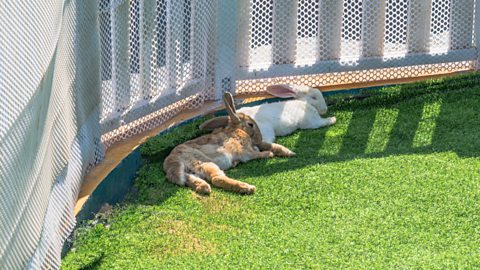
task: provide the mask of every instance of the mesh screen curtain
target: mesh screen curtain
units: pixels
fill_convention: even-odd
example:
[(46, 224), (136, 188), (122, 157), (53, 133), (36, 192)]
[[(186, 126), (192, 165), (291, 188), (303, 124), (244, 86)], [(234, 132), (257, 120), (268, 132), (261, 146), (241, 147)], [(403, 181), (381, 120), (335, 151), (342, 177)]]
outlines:
[(87, 170), (101, 160), (105, 149), (113, 143), (162, 123), (182, 110), (199, 107), (205, 100), (213, 97), (213, 66), (214, 62), (216, 1), (172, 0), (143, 1), (135, 0), (63, 1), (59, 0), (41, 0), (37, 1), (4, 1), (0, 3), (0, 90), (1, 119), (0, 131), (0, 269), (35, 268), (58, 268), (60, 264), (60, 253), (63, 243), (75, 225), (73, 210), (82, 180)]
[(102, 160), (104, 151), (114, 143), (163, 123), (182, 110), (197, 108), (206, 101), (219, 99), (224, 91), (246, 94), (262, 92), (267, 85), (275, 83), (295, 83), (311, 85), (344, 84), (413, 77), (444, 72), (473, 69), (477, 67), (480, 20), (480, 4), (474, 0), (173, 0), (68, 0), (0, 1), (0, 269), (35, 268), (59, 268), (61, 245), (74, 227), (73, 208), (83, 177), (90, 167)]
[[(215, 18), (217, 1), (189, 0), (133, 0), (127, 1), (99, 0), (99, 27), (102, 56), (101, 60), (102, 96), (103, 107), (101, 113), (101, 123), (104, 142), (106, 146), (132, 135), (153, 127), (170, 118), (181, 110), (195, 108), (203, 104), (205, 100), (213, 97), (213, 85), (215, 42)], [(144, 117), (155, 112), (155, 117), (146, 118)]]
[(74, 227), (73, 208), (81, 181), (87, 167), (102, 156), (99, 122), (100, 108), (100, 53), (97, 26), (97, 4), (93, 1), (36, 0), (32, 1), (1, 1), (0, 9), (0, 167), (0, 269), (49, 268), (58, 268), (60, 263), (60, 252), (64, 241)]

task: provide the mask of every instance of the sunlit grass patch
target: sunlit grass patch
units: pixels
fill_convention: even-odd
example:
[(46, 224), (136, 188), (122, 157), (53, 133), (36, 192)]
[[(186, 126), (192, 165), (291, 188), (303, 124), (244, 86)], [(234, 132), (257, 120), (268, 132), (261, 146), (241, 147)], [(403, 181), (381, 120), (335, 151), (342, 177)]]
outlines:
[(179, 187), (166, 181), (162, 168), (162, 156), (174, 145), (197, 134), (195, 122), (174, 131), (163, 140), (161, 136), (148, 142), (143, 150), (148, 163), (138, 172), (134, 190), (125, 203), (114, 208), (112, 214), (103, 221), (79, 227), (73, 249), (63, 259), (63, 268), (68, 269), (405, 269), (433, 268), (438, 269), (480, 269), (480, 204), (480, 76), (476, 73), (465, 76), (385, 88), (372, 93), (371, 97), (361, 100), (335, 98), (339, 101), (328, 109), (338, 122), (332, 127), (299, 131), (289, 136), (278, 138), (278, 142), (297, 152), (295, 157), (252, 161), (226, 171), (229, 176), (256, 186), (258, 191), (252, 196), (243, 196), (214, 188), (210, 197), (199, 196), (186, 187)]
[(413, 147), (418, 147), (427, 146), (432, 143), (433, 135), (435, 130), (437, 118), (439, 116), (441, 108), (441, 99), (435, 100), (424, 104), (421, 120), (418, 125), (413, 142)]
[(398, 116), (398, 110), (394, 109), (379, 109), (376, 113), (375, 120), (369, 136), (366, 153), (370, 153), (381, 152), (385, 151), (387, 145), (390, 137), (391, 132), (396, 121)]

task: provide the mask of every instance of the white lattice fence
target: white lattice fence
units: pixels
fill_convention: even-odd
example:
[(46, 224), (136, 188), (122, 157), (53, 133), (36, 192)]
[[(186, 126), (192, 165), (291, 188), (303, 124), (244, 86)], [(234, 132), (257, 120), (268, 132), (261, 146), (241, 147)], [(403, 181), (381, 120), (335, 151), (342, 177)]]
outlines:
[(318, 86), (331, 83), (348, 83), (369, 81), (385, 78), (398, 78), (413, 77), (447, 71), (471, 69), (475, 67), (477, 58), (476, 40), (474, 33), (474, 10), (478, 8), (473, 0), (321, 0), (314, 1), (289, 0), (248, 0), (235, 5), (230, 2), (230, 10), (235, 10), (225, 19), (237, 18), (238, 27), (235, 33), (219, 24), (219, 32), (230, 33), (229, 38), (237, 41), (234, 55), (222, 56), (237, 60), (230, 62), (229, 68), (223, 68), (232, 71), (221, 80), (235, 82), (227, 87), (217, 84), (217, 90), (231, 90), (236, 88), (237, 93), (249, 93), (263, 91), (266, 83), (286, 82), (305, 83)]
[[(132, 1), (101, 0), (99, 5), (102, 54), (102, 126), (105, 133), (104, 141), (107, 145), (165, 121), (182, 109), (198, 107), (207, 99), (218, 99), (223, 91), (242, 93), (263, 92), (266, 84), (282, 82), (302, 83), (316, 86), (413, 77), (443, 72), (472, 69), (476, 66), (477, 53), (474, 35), (475, 0), (271, 0), (217, 1), (183, 0)], [(154, 112), (157, 120), (138, 126), (139, 120)]]
[[(216, 6), (214, 1), (172, 0), (145, 1), (135, 0), (128, 1), (100, 0), (99, 5), (100, 27), (100, 36), (102, 51), (102, 103), (101, 124), (105, 135), (103, 139), (107, 146), (128, 136), (140, 132), (168, 119), (183, 109), (198, 107), (204, 100), (213, 97), (213, 52), (215, 32), (215, 22)], [(137, 120), (155, 112), (159, 121), (150, 121), (148, 125), (138, 126)], [(164, 110), (159, 115), (158, 110)]]

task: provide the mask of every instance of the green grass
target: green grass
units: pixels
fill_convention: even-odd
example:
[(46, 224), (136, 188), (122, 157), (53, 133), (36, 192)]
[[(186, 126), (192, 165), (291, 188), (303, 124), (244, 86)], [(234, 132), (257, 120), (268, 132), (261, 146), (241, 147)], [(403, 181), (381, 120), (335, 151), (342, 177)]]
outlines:
[[(378, 91), (363, 91), (373, 96), (363, 100), (346, 100), (331, 96), (330, 114), (337, 116), (337, 124), (331, 127), (297, 132), (277, 141), (297, 152), (296, 157), (252, 161), (227, 171), (228, 176), (256, 185), (257, 191), (253, 196), (241, 196), (215, 188), (209, 197), (198, 196), (190, 190), (166, 182), (158, 153), (172, 146), (172, 140), (159, 137), (147, 143), (141, 152), (151, 161), (138, 172), (134, 191), (124, 204), (114, 208), (113, 214), (78, 228), (73, 249), (63, 259), (63, 269), (346, 269), (471, 269), (480, 267), (480, 75), (475, 73), (458, 77), (384, 88)], [(170, 138), (186, 139), (196, 135), (195, 122), (184, 127), (181, 134), (171, 133)]]

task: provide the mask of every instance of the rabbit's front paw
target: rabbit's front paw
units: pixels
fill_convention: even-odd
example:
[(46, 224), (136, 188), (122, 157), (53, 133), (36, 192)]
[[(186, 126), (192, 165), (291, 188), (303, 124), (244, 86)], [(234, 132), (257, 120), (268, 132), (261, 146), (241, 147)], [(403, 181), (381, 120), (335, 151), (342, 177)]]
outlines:
[(286, 147), (282, 145), (276, 144), (272, 144), (272, 150), (273, 150), (275, 155), (279, 157), (290, 157), (295, 155), (295, 153)]
[(328, 125), (332, 125), (336, 123), (336, 117), (329, 117), (328, 119), (327, 117)]
[(271, 151), (261, 151), (263, 152), (259, 152), (259, 157), (262, 158), (269, 158), (274, 157), (274, 153)]
[(285, 147), (284, 146), (285, 150), (284, 156), (287, 157), (291, 157), (296, 155), (295, 152), (294, 152), (289, 149)]

